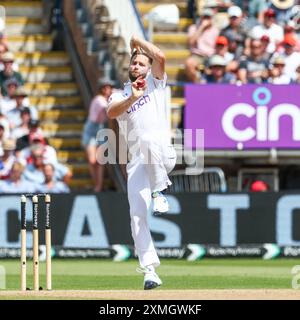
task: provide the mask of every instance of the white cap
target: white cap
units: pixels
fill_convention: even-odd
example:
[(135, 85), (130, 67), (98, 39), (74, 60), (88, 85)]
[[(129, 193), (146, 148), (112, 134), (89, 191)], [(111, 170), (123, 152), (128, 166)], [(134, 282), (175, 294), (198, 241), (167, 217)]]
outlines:
[(277, 64), (285, 65), (286, 64), (285, 61), (284, 57), (279, 55), (275, 56), (270, 60), (272, 61), (270, 61), (272, 65)]
[(209, 8), (205, 8), (205, 10), (204, 8), (201, 15), (203, 16), (207, 16), (212, 17), (214, 14), (213, 10)]
[(240, 7), (236, 6), (233, 6), (229, 7), (227, 12), (230, 18), (231, 17), (241, 17), (242, 15), (242, 11)]
[(226, 61), (222, 56), (218, 55), (214, 55), (212, 56), (211, 56), (208, 63), (209, 67), (214, 66), (226, 66)]

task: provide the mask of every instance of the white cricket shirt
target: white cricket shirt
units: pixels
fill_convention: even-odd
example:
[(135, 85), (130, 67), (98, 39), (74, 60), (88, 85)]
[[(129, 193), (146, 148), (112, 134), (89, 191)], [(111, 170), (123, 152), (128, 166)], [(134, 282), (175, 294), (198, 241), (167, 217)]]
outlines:
[[(132, 143), (136, 142), (136, 139), (142, 135), (147, 134), (151, 135), (157, 142), (165, 143), (169, 143), (170, 139), (170, 136), (168, 120), (168, 110), (169, 106), (167, 105), (166, 88), (167, 76), (165, 73), (162, 81), (153, 77), (152, 73), (148, 73), (145, 79), (148, 84), (143, 96), (128, 108), (126, 112), (117, 117), (118, 124), (121, 132), (124, 136), (127, 142), (129, 148), (131, 148)], [(113, 93), (109, 99), (108, 103), (108, 107), (112, 104), (126, 99), (132, 95), (131, 82), (127, 82), (124, 86), (124, 90), (119, 92)]]

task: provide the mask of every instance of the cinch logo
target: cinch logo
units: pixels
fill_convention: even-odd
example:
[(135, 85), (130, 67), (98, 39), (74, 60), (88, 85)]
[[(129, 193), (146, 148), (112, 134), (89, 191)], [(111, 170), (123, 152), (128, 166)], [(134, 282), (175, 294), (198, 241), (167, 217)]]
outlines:
[[(254, 138), (258, 141), (278, 141), (280, 138), (280, 119), (284, 116), (288, 116), (292, 121), (292, 137), (293, 141), (300, 141), (300, 108), (296, 105), (288, 103), (284, 103), (276, 105), (273, 107), (268, 109), (267, 105), (271, 101), (272, 95), (271, 91), (264, 87), (258, 87), (253, 93), (252, 97), (256, 107), (246, 103), (239, 103), (231, 105), (224, 113), (222, 119), (222, 127), (226, 135), (231, 139), (238, 142), (243, 142), (248, 141)], [(237, 128), (238, 117), (245, 117), (249, 120), (255, 116), (255, 126), (248, 126), (241, 128)]]
[(141, 98), (135, 103), (131, 106), (130, 110), (127, 111), (128, 114), (132, 113), (130, 112), (134, 112), (136, 111), (145, 104), (149, 102), (150, 100), (150, 99), (149, 95), (146, 95)]

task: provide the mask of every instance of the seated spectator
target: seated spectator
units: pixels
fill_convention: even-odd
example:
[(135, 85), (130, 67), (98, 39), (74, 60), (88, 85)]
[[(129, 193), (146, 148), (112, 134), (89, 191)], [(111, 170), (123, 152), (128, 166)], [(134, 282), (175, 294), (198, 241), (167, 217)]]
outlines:
[(13, 53), (9, 52), (5, 52), (2, 57), (2, 61), (4, 66), (4, 68), (0, 73), (0, 84), (2, 93), (4, 96), (7, 95), (6, 88), (6, 81), (13, 78), (16, 80), (19, 86), (24, 84), (24, 82), (23, 78), (20, 73), (13, 70), (14, 57)]
[(28, 136), (28, 142), (29, 142), (28, 146), (22, 149), (20, 153), (18, 153), (18, 156), (21, 157), (27, 161), (27, 163), (31, 163), (32, 161), (31, 156), (32, 158), (32, 149), (36, 147), (40, 147), (43, 151), (43, 155), (44, 159), (47, 159), (52, 162), (57, 162), (57, 155), (56, 151), (52, 146), (48, 145), (42, 131), (38, 128), (37, 130), (31, 131), (30, 132)]
[(32, 141), (32, 137), (36, 134), (42, 137), (43, 139), (44, 135), (42, 130), (39, 126), (39, 121), (37, 120), (30, 120), (29, 124), (29, 133), (16, 139), (16, 153), (19, 154), (20, 154), (21, 150), (30, 147), (30, 142), (31, 144), (30, 138), (30, 136)]
[(247, 33), (256, 25), (260, 23), (262, 24), (263, 22), (264, 12), (268, 7), (268, 0), (233, 0), (233, 4), (241, 8), (243, 13), (243, 21), (242, 23), (244, 28)]
[(284, 58), (283, 58), (279, 56), (274, 58), (273, 58), (269, 67), (269, 74), (268, 83), (279, 84), (290, 84), (291, 82), (291, 78), (282, 71), (284, 71), (285, 63)]
[[(71, 179), (73, 175), (70, 169), (65, 165), (59, 162), (57, 158), (57, 153), (55, 149), (47, 143), (47, 141), (40, 133), (36, 133), (32, 134), (33, 133), (29, 134), (30, 149), (37, 147), (36, 148), (42, 147), (43, 151), (43, 164), (47, 163), (51, 163), (54, 165), (55, 169), (55, 179), (58, 181), (63, 181), (67, 184), (69, 184)], [(26, 149), (24, 149), (23, 152), (23, 156), (26, 155)], [(32, 152), (28, 159), (30, 164), (31, 158)]]
[(32, 147), (32, 163), (27, 164), (27, 165), (24, 172), (24, 176), (27, 181), (30, 181), (36, 184), (41, 184), (44, 182), (43, 163), (44, 165), (43, 152), (43, 147), (39, 145), (36, 145)]
[(233, 6), (228, 9), (229, 25), (223, 29), (221, 30), (220, 35), (225, 37), (228, 39), (235, 39), (240, 47), (243, 48), (244, 46), (244, 42), (246, 38), (246, 34), (241, 24), (243, 14), (241, 9), (237, 6)]
[[(18, 159), (23, 159), (28, 164), (32, 164), (34, 161), (34, 156), (32, 151), (37, 149), (42, 151), (42, 163), (47, 162), (52, 162), (55, 166), (55, 172), (57, 180), (62, 180), (68, 184), (72, 177), (72, 173), (68, 167), (58, 162), (56, 150), (52, 146), (48, 145), (42, 131), (38, 126), (38, 122), (32, 120), (29, 126), (29, 134), (21, 137), (17, 140), (16, 155)], [(29, 167), (29, 171), (34, 171), (34, 167)]]
[(22, 109), (20, 114), (21, 120), (21, 124), (12, 130), (11, 135), (12, 138), (16, 140), (20, 138), (29, 134), (30, 130), (31, 117), (31, 113), (29, 108), (26, 107)]
[(261, 39), (262, 36), (268, 36), (270, 41), (266, 51), (269, 53), (274, 53), (277, 45), (283, 40), (284, 35), (283, 28), (276, 23), (276, 15), (275, 11), (271, 9), (267, 9), (264, 13), (264, 17), (263, 24), (258, 25), (252, 28), (250, 32), (252, 38), (255, 39)]
[(4, 181), (0, 181), (0, 193), (32, 193), (37, 192), (37, 188), (35, 184), (31, 182), (24, 180), (22, 176), (24, 169), (24, 165), (18, 162), (14, 162), (8, 179)]
[[(52, 147), (36, 141), (31, 145), (29, 150), (24, 150), (23, 149), (24, 153), (19, 154), (19, 158), (27, 160), (27, 165), (24, 173), (24, 177), (28, 180), (37, 183), (42, 184), (44, 181), (43, 167), (44, 163), (52, 163), (55, 167), (55, 179), (59, 181), (63, 181), (67, 183), (71, 180), (72, 174), (68, 167), (58, 162), (57, 159), (55, 149)], [(29, 156), (26, 157), (26, 155), (30, 149)]]
[[(27, 94), (23, 88), (22, 87), (18, 87), (18, 88), (14, 94), (14, 97), (16, 102), (16, 106), (7, 113), (7, 117), (10, 123), (10, 125), (12, 129), (17, 127), (21, 125), (22, 121), (21, 116), (21, 111), (28, 106), (24, 106), (23, 101), (27, 96)], [(30, 115), (32, 120), (37, 120), (38, 118), (38, 114), (37, 109), (31, 106), (29, 107), (28, 107), (30, 111)]]
[[(295, 22), (291, 20), (284, 26), (284, 39), (288, 38), (292, 38), (296, 40), (295, 49), (295, 51), (300, 52), (300, 40), (297, 34), (295, 27)], [(279, 52), (283, 52), (284, 50), (283, 46), (278, 46), (280, 47), (276, 50)]]
[[(229, 72), (235, 73), (237, 70), (239, 64), (238, 63), (235, 52), (230, 52), (229, 49), (229, 42), (227, 38), (223, 36), (218, 36), (216, 41), (215, 54), (221, 56), (225, 59), (226, 63), (226, 71)], [(234, 48), (231, 43), (231, 50), (234, 49)]]
[(260, 40), (252, 39), (250, 43), (250, 56), (242, 56), (240, 66), (238, 72), (238, 76), (239, 80), (243, 83), (262, 83), (267, 79), (268, 75), (268, 71), (267, 71), (269, 63), (264, 57), (263, 47)]
[(267, 35), (263, 35), (260, 39), (262, 47), (263, 57), (266, 60), (270, 60), (271, 54), (267, 52), (267, 49), (269, 45), (270, 41), (269, 37)]
[(14, 78), (10, 78), (12, 79), (7, 80), (5, 84), (6, 88), (6, 96), (3, 96), (2, 100), (1, 105), (2, 112), (6, 115), (10, 110), (14, 109), (16, 105), (16, 101), (14, 97), (16, 91), (18, 87), (18, 81)]
[(218, 28), (218, 31), (222, 29), (228, 24), (228, 20), (227, 15), (225, 12), (231, 5), (232, 7), (232, 2), (229, 0), (204, 0), (203, 3), (202, 9), (197, 11), (200, 13), (200, 17), (203, 10), (208, 9), (212, 10), (213, 13), (212, 18), (212, 22), (214, 26)]
[(246, 1), (242, 0), (234, 0), (235, 4), (240, 7), (247, 17), (246, 26), (246, 27), (248, 31), (254, 26), (258, 24), (262, 24), (264, 19), (264, 12), (267, 10), (268, 6), (268, 0), (250, 0)]
[(199, 81), (198, 74), (198, 65), (204, 64), (204, 60), (214, 54), (215, 48), (215, 42), (219, 32), (217, 28), (213, 26), (212, 21), (212, 17), (213, 13), (211, 9), (204, 9), (199, 23), (191, 25), (188, 30), (188, 41), (191, 53), (191, 56), (185, 61), (186, 75), (188, 81), (195, 82)]
[(3, 180), (8, 179), (11, 170), (14, 162), (15, 162), (16, 158), (14, 154), (15, 146), (16, 148), (15, 142), (14, 140), (8, 139), (3, 141), (2, 146), (3, 153), (0, 158), (0, 179)]
[[(5, 58), (5, 53), (8, 52), (8, 48), (4, 45), (2, 45), (1, 40), (0, 40), (0, 71), (3, 71), (4, 69), (3, 55)], [(12, 67), (13, 71), (18, 72), (19, 70), (19, 66), (17, 62), (13, 61)], [(0, 39), (1, 39), (1, 32), (0, 34)]]
[(294, 5), (292, 1), (272, 0), (271, 1), (270, 8), (275, 11), (277, 19), (278, 24), (282, 25), (283, 26), (289, 21), (292, 15), (292, 10)]
[(221, 56), (217, 55), (213, 55), (209, 60), (209, 73), (202, 75), (201, 83), (231, 83), (231, 84), (235, 83), (235, 77), (233, 74), (226, 72), (226, 63), (225, 59)]
[(232, 34), (228, 34), (228, 53), (229, 51), (232, 55), (233, 53), (234, 59), (237, 63), (238, 62), (243, 54), (244, 49), (244, 45), (243, 42), (240, 42), (241, 39), (239, 35)]
[(66, 193), (71, 192), (69, 188), (64, 182), (55, 180), (55, 167), (54, 165), (50, 163), (46, 163), (43, 167), (43, 171), (45, 179), (44, 183), (39, 186), (39, 192), (44, 193)]
[(229, 45), (227, 38), (223, 36), (218, 36), (216, 40), (215, 51), (215, 55), (217, 55), (221, 56), (225, 59), (226, 65), (233, 61), (234, 57), (234, 56), (232, 53), (228, 52), (228, 43)]
[[(300, 62), (300, 52), (295, 51), (296, 41), (296, 40), (293, 35), (289, 34), (286, 34), (282, 44), (284, 48), (284, 53), (280, 54), (284, 59), (285, 63), (284, 74), (285, 74), (293, 79), (291, 80), (296, 80), (297, 76), (296, 70)], [(275, 57), (277, 54), (276, 52)]]
[(202, 16), (203, 10), (207, 9), (211, 9), (213, 12), (213, 14), (216, 14), (218, 11), (218, 0), (197, 0), (196, 3), (197, 17), (200, 18), (198, 17)]

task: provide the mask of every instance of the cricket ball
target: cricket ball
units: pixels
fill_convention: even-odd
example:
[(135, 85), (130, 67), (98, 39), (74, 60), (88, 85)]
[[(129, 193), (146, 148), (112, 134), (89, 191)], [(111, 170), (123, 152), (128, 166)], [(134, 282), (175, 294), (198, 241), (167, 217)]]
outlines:
[(141, 79), (137, 81), (137, 88), (141, 88), (144, 87), (146, 82), (145, 79)]

